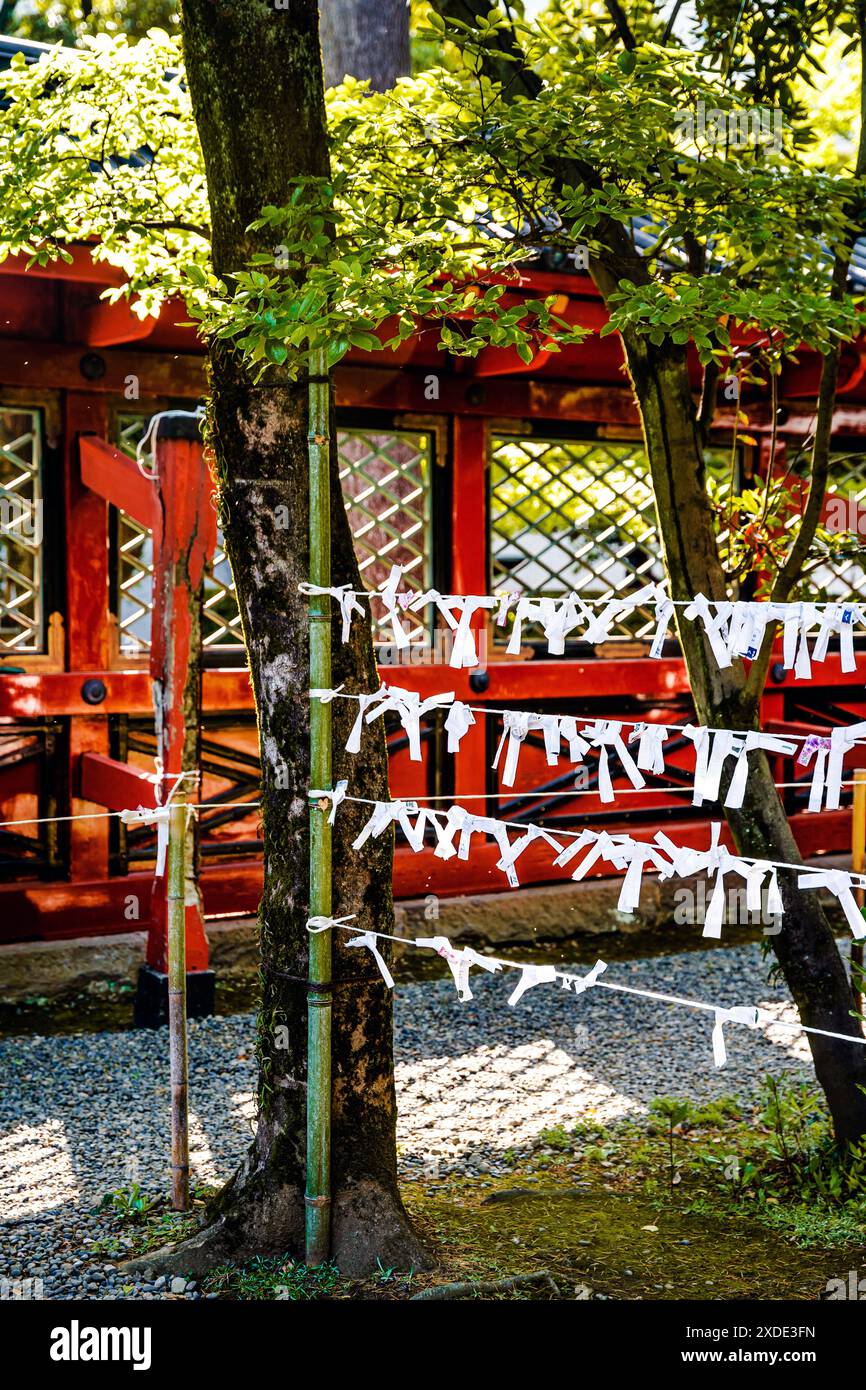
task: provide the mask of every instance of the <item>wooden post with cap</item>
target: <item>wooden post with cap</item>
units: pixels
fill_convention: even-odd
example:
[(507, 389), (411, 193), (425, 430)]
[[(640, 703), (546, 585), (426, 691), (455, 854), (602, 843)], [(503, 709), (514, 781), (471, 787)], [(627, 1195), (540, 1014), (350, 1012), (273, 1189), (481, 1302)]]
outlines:
[(189, 1204), (188, 1079), (186, 972), (186, 843), (189, 814), (184, 791), (180, 786), (171, 801), (169, 809), (169, 837), (167, 861), (167, 906), (168, 1008), (171, 1104), (171, 1199), (174, 1210), (187, 1211)]

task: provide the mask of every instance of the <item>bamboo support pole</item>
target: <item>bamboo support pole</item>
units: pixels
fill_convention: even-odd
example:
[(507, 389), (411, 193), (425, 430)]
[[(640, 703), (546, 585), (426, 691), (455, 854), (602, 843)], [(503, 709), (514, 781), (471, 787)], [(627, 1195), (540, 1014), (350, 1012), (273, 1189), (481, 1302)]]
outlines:
[[(855, 769), (854, 776), (852, 818), (852, 871), (859, 873), (866, 871), (866, 769)], [(853, 941), (851, 947), (852, 986), (854, 994), (855, 1008), (859, 1014), (863, 1011), (862, 981), (863, 977), (863, 941)], [(854, 894), (859, 907), (864, 907), (864, 889), (857, 888)]]
[[(312, 1267), (327, 1261), (330, 1250), (331, 1038), (331, 933), (326, 931), (310, 935), (307, 1004), (308, 1028), (307, 1081), (306, 1228), (306, 1264)], [(330, 495), (329, 390), (324, 349), (312, 350), (309, 365), (309, 576), (312, 585), (330, 585)], [(330, 916), (332, 911), (331, 838), (327, 804), (310, 801), (310, 915)], [(329, 595), (312, 595), (309, 604), (310, 688), (331, 686), (331, 601)], [(310, 784), (313, 789), (331, 790), (331, 708), (329, 703), (312, 700), (310, 715)]]
[(171, 1100), (171, 1199), (174, 1210), (187, 1211), (189, 1206), (188, 1089), (188, 1070), (186, 1000), (186, 937), (185, 866), (188, 811), (183, 793), (179, 789), (171, 801), (167, 863), (168, 1015), (169, 1031)]

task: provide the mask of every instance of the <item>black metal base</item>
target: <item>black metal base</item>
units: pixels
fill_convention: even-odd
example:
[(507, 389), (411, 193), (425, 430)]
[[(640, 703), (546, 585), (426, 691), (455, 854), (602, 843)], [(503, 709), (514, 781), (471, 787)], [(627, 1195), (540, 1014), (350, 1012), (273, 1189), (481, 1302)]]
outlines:
[[(140, 969), (134, 1007), (134, 1026), (156, 1028), (168, 1024), (168, 975), (144, 964)], [(211, 969), (186, 973), (187, 1016), (193, 1018), (213, 1015), (215, 1006), (215, 973)]]

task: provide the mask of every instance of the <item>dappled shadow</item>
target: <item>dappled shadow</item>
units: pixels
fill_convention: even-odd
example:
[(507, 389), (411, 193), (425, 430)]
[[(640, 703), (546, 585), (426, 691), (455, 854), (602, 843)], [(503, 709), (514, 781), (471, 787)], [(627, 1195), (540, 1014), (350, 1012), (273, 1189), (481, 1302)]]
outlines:
[[(728, 1067), (715, 1070), (711, 1044), (712, 1016), (595, 988), (578, 997), (551, 984), (528, 991), (514, 1008), (507, 1003), (517, 972), (494, 976), (472, 971), (473, 1000), (461, 1005), (449, 979), (397, 987), (395, 1006), (399, 1152), (403, 1175), (506, 1171), (508, 1150), (527, 1149), (544, 1130), (644, 1112), (655, 1095), (672, 1094), (703, 1101), (732, 1093), (754, 1098), (765, 1074), (812, 1075), (803, 1037), (730, 1025), (727, 1030)], [(136, 1183), (149, 1192), (167, 1192), (169, 1179), (169, 1110), (167, 1032), (163, 1031), (4, 1040), (0, 1046), (0, 1219), (39, 1218), (72, 1208), (91, 1208), (106, 1192)], [(195, 1021), (190, 1027), (191, 1165), (194, 1181), (218, 1184), (228, 1178), (250, 1145), (255, 1075), (253, 1015)], [(784, 990), (767, 984), (767, 967), (757, 947), (611, 964), (608, 979), (728, 1005), (757, 1003), (794, 1018)], [(570, 968), (583, 974), (591, 961)]]
[[(474, 999), (461, 1005), (449, 980), (397, 990), (396, 1011), (401, 1160), (410, 1171), (430, 1176), (456, 1169), (499, 1171), (504, 1152), (527, 1147), (545, 1129), (644, 1113), (655, 1096), (676, 1095), (706, 1102), (727, 1095), (757, 1096), (763, 1075), (784, 1073), (812, 1078), (806, 1039), (782, 1029), (754, 1030), (736, 1024), (726, 1027), (728, 1066), (718, 1071), (713, 1063), (711, 1014), (596, 988), (579, 996), (550, 984), (528, 991), (513, 1009), (506, 1001), (518, 978), (516, 972), (493, 976), (474, 970), (470, 978)], [(797, 1018), (785, 988), (770, 984), (758, 946), (739, 950), (615, 964), (606, 972), (609, 980), (724, 1005), (757, 1004), (792, 1022)], [(584, 974), (589, 964), (562, 967)]]
[[(48, 1213), (69, 1203), (91, 1206), (109, 1191), (137, 1184), (147, 1191), (166, 1191), (169, 1183), (170, 1125), (167, 1028), (158, 1031), (92, 1034), (81, 1037), (13, 1038), (0, 1042), (0, 1219), (6, 1220)], [(197, 1182), (219, 1182), (228, 1177), (249, 1144), (255, 1066), (253, 1052), (254, 1018), (194, 1021), (190, 1027), (190, 1152), (192, 1177)]]

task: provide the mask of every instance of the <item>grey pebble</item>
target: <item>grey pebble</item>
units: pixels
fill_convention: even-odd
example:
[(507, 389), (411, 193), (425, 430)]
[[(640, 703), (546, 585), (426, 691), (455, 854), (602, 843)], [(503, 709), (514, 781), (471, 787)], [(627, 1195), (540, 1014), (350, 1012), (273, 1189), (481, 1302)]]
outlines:
[[(497, 975), (472, 971), (472, 1001), (460, 1004), (450, 979), (397, 986), (394, 999), (399, 1163), (403, 1177), (424, 1179), (431, 1189), (452, 1173), (482, 1176), (509, 1172), (514, 1161), (532, 1152), (543, 1130), (628, 1116), (642, 1121), (654, 1096), (674, 1094), (705, 1102), (733, 1093), (747, 1105), (756, 1099), (766, 1074), (813, 1078), (802, 1035), (727, 1025), (728, 1066), (715, 1070), (711, 1045), (712, 1015), (597, 988), (580, 996), (548, 984), (509, 1008), (513, 971)], [(122, 1257), (132, 1238), (110, 1215), (93, 1211), (106, 1193), (136, 1184), (147, 1198), (165, 1198), (169, 1172), (167, 1031), (163, 1029), (0, 1039), (0, 1273), (9, 1278), (43, 1274), (46, 1298), (65, 1299), (86, 1295), (150, 1300), (168, 1294), (202, 1297), (194, 1281), (157, 1277), (152, 1269), (132, 1280), (106, 1261)], [(255, 1015), (247, 1014), (189, 1021), (191, 1172), (196, 1183), (220, 1184), (229, 1177), (248, 1149), (254, 1115)], [(602, 979), (723, 1005), (756, 1004), (797, 1021), (785, 988), (770, 983), (759, 945), (613, 963)], [(595, 956), (578, 963), (562, 962), (562, 968), (585, 974)], [(114, 1244), (94, 1251), (93, 1245), (110, 1237)]]

